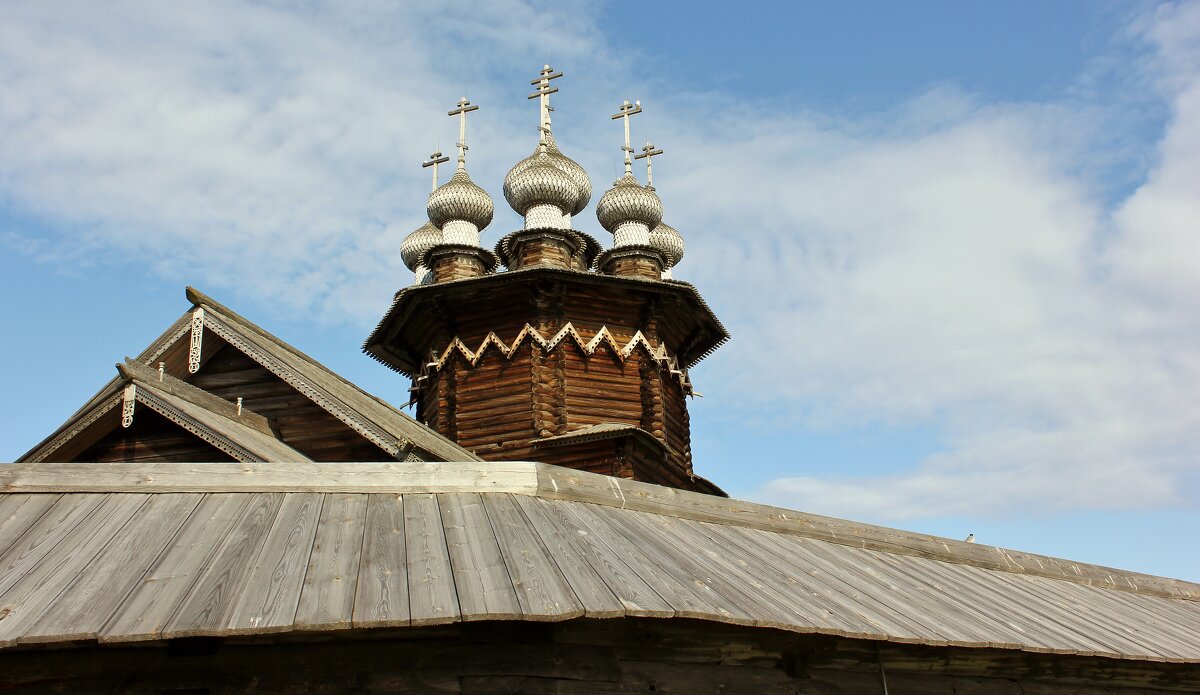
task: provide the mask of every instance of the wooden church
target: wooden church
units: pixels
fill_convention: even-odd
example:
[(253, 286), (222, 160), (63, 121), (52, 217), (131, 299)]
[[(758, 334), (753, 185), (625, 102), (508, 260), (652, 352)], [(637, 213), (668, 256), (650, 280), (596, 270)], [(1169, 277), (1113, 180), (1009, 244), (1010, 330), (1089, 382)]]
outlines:
[[(479, 242), (495, 211), (490, 197), (466, 173), (466, 118), (479, 107), (460, 101), (457, 167), (440, 186), (435, 152), (427, 223), (406, 238), (399, 252), (415, 279), (400, 291), (363, 347), (366, 353), (411, 381), (416, 418), (367, 393), (200, 291), (188, 288), (189, 309), (152, 344), (117, 366), (117, 377), (14, 465), (0, 466), (0, 689), (9, 692), (170, 693), (331, 692), (566, 693), (1200, 693), (1200, 585), (732, 500), (693, 469), (688, 412), (689, 369), (729, 337), (695, 287), (670, 277), (685, 248), (653, 186), (651, 144), (634, 156), (628, 124), (641, 105), (622, 104), (624, 173), (599, 199), (594, 211), (613, 242), (607, 249), (573, 223), (593, 197), (588, 174), (561, 151), (552, 133), (549, 100), (557, 74), (547, 66), (533, 82), (539, 111), (536, 149), (504, 177), (504, 197), (525, 223), (487, 250)], [(636, 158), (646, 160), (645, 185), (632, 172)]]

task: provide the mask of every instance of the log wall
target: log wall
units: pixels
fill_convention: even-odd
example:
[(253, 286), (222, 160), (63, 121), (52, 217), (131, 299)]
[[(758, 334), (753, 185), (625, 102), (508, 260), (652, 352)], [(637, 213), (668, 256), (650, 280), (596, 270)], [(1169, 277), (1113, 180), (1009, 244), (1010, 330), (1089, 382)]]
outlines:
[(225, 345), (206, 361), (196, 375), (182, 375), (193, 385), (232, 402), (242, 396), (244, 407), (267, 418), (272, 429), (282, 441), (316, 461), (384, 461), (392, 459), (388, 454), (234, 347)]
[(197, 637), (146, 646), (100, 646), (81, 644), (71, 648), (0, 651), (0, 688), (11, 693), (76, 692), (107, 693), (204, 693), (345, 692), (368, 693), (783, 693), (803, 695), (901, 694), (1022, 695), (1153, 695), (1200, 691), (1200, 668), (1193, 664), (1173, 664), (1027, 653), (1013, 650), (930, 647), (787, 633), (769, 629), (719, 625), (681, 619), (579, 619), (558, 623), (486, 622), (359, 632), (332, 640), (319, 635), (262, 637), (257, 641)]

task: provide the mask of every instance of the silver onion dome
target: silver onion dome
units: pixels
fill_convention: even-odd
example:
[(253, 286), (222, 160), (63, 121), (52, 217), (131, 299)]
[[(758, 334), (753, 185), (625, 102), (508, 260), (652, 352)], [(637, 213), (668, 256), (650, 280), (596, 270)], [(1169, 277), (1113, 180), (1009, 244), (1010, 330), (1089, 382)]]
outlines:
[(415, 271), (421, 263), (422, 258), (426, 252), (438, 244), (442, 238), (441, 231), (430, 223), (426, 223), (406, 237), (401, 243), (400, 250), (402, 261), (409, 270)]
[(551, 155), (546, 152), (538, 152), (518, 164), (519, 170), (515, 166), (505, 178), (503, 188), (504, 195), (510, 206), (519, 214), (525, 216), (534, 205), (553, 205), (566, 214), (570, 214), (580, 198), (579, 186), (563, 170), (553, 164)]
[(430, 194), (427, 206), (428, 217), (431, 223), (439, 229), (449, 221), (460, 220), (473, 224), (477, 229), (482, 230), (492, 221), (494, 210), (493, 202), (486, 192), (472, 181), (464, 169), (459, 169), (446, 184), (440, 186)]
[(685, 244), (682, 235), (674, 228), (664, 223), (660, 223), (650, 231), (649, 245), (663, 253), (667, 260), (667, 268), (677, 265), (684, 256)]
[(509, 188), (518, 183), (528, 169), (538, 163), (543, 162), (561, 171), (576, 187), (574, 196), (563, 209), (567, 214), (576, 215), (583, 211), (591, 199), (592, 191), (590, 180), (582, 166), (561, 152), (550, 133), (546, 133), (546, 142), (544, 147), (540, 144), (533, 154), (517, 163), (505, 176), (504, 189), (506, 198), (519, 214), (524, 214), (524, 210), (517, 209), (509, 195)]
[(621, 223), (636, 222), (643, 224), (649, 229), (653, 229), (662, 221), (663, 209), (661, 201), (653, 191), (641, 185), (630, 173), (626, 173), (602, 196), (596, 207), (597, 218), (606, 230), (614, 232)]

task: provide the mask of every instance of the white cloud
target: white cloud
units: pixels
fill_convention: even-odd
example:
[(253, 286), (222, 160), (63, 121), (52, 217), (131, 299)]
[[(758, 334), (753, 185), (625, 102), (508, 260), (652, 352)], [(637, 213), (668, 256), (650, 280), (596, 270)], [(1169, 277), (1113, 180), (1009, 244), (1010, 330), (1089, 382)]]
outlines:
[(736, 335), (707, 371), (722, 378), (699, 386), (745, 423), (840, 430), (917, 425), (941, 432), (943, 450), (909, 470), (852, 480), (822, 470), (767, 483), (758, 495), (773, 502), (845, 516), (901, 517), (1011, 509), (1141, 507), (1195, 501), (1196, 491), (1180, 488), (1200, 449), (1199, 258), (1194, 240), (1200, 213), (1200, 71), (1195, 53), (1200, 20), (1196, 5), (1162, 8), (1137, 29), (1155, 47), (1142, 66), (1173, 114), (1144, 184), (1117, 207), (1109, 204), (1093, 170), (1146, 155), (1126, 152), (1105, 105), (1074, 96), (1055, 103), (995, 104), (937, 85), (885, 115), (793, 113), (771, 103), (730, 107), (725, 94), (685, 93), (645, 82), (607, 48), (585, 5), (534, 7), (514, 1), (481, 5), (366, 4), (351, 11), (318, 4), (27, 4), (8, 8), (0, 30), (0, 130), (0, 199), (63, 230), (55, 240), (8, 236), (8, 247), (47, 260), (57, 254), (128, 255), (171, 276), (367, 327), (407, 275), (395, 252), (402, 236), (421, 222), (427, 179), (416, 166), (437, 141), (448, 151), (454, 131), (442, 114), (463, 91), (485, 107), (471, 125), (471, 172), (499, 203), (491, 240), (516, 222), (498, 194), (503, 171), (533, 147), (533, 112), (522, 91), (527, 74), (548, 58), (567, 69), (555, 125), (568, 152), (588, 168), (599, 193), (614, 173), (617, 131), (607, 118), (616, 99), (650, 93), (642, 125), (670, 152), (657, 179), (671, 222), (687, 235), (690, 253), (677, 276), (697, 281)]

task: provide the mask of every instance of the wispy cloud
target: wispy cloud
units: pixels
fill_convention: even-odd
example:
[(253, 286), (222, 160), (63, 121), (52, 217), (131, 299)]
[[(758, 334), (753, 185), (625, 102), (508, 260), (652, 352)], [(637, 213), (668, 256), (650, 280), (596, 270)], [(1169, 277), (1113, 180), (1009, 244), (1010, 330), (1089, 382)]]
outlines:
[[(1046, 103), (995, 103), (940, 85), (883, 114), (796, 112), (769, 102), (731, 107), (728, 97), (649, 84), (608, 47), (585, 2), (563, 8), (505, 2), (474, 6), (379, 3), (342, 11), (339, 5), (210, 3), (192, 6), (116, 2), (104, 4), (29, 4), (8, 8), (0, 30), (0, 130), (0, 200), (58, 231), (52, 239), (7, 235), (7, 248), (53, 263), (53, 247), (133, 257), (157, 271), (364, 328), (407, 277), (396, 252), (400, 239), (422, 221), (427, 181), (416, 165), (438, 141), (449, 150), (453, 128), (441, 115), (464, 91), (487, 108), (471, 125), (471, 172), (499, 203), (493, 239), (516, 223), (498, 194), (503, 172), (533, 146), (533, 114), (520, 85), (546, 59), (568, 70), (555, 130), (602, 191), (614, 170), (616, 133), (607, 117), (615, 99), (651, 94), (643, 126), (670, 152), (658, 178), (670, 222), (684, 232), (690, 248), (679, 275), (702, 286), (736, 334), (708, 371), (726, 377), (700, 387), (748, 425), (842, 430), (917, 425), (941, 433), (941, 452), (904, 470), (853, 480), (811, 470), (763, 485), (760, 498), (842, 516), (904, 517), (994, 510), (1139, 507), (1196, 501), (1195, 458), (1200, 452), (1200, 314), (1200, 254), (1195, 253), (1200, 184), (1200, 13), (1195, 5), (1163, 6), (1136, 27), (1145, 88), (1171, 117), (1153, 152), (1131, 146), (1107, 105), (1077, 93)], [(1100, 173), (1114, 163), (1150, 163), (1137, 190), (1115, 203)]]

